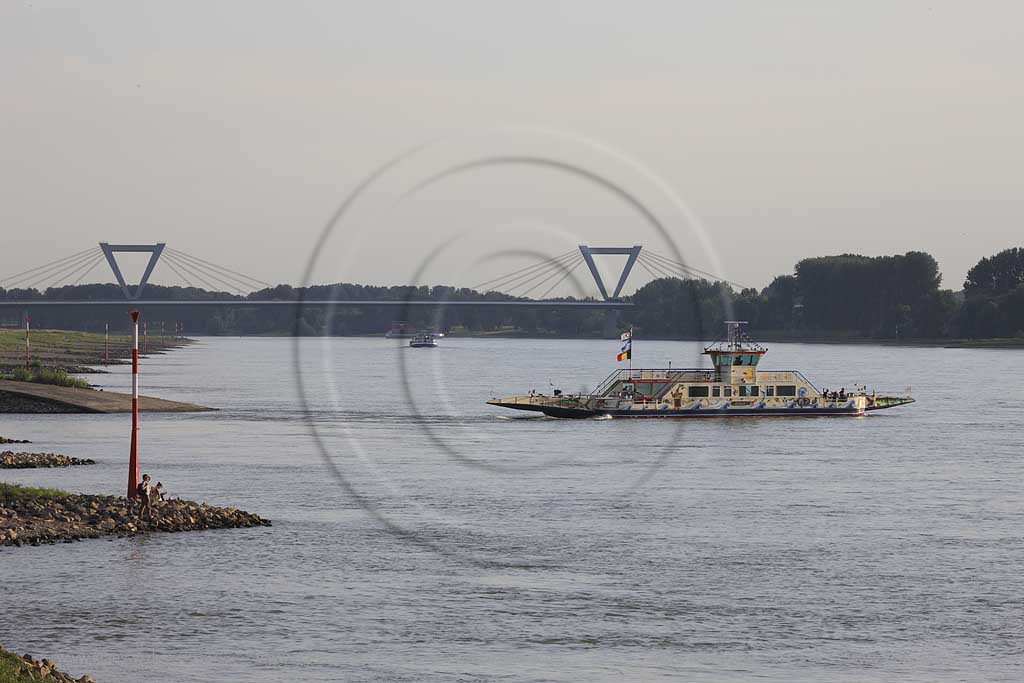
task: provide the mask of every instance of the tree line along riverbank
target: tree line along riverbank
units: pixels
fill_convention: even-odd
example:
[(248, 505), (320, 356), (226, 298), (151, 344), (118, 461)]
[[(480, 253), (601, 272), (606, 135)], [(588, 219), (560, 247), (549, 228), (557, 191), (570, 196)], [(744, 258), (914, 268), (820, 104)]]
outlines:
[[(271, 334), (328, 335), (383, 334), (397, 318), (421, 328), (478, 335), (507, 328), (526, 336), (601, 337), (609, 324), (636, 327), (639, 337), (676, 339), (717, 337), (724, 319), (745, 319), (754, 335), (783, 334), (793, 338), (818, 336), (856, 340), (933, 340), (1024, 339), (1024, 248), (1011, 248), (980, 260), (969, 272), (965, 281), (944, 289), (938, 262), (926, 252), (915, 251), (889, 256), (836, 255), (802, 259), (789, 274), (778, 275), (767, 287), (736, 288), (724, 282), (651, 270), (652, 279), (623, 300), (634, 304), (633, 308), (617, 311), (485, 306), (488, 302), (532, 300), (500, 292), (448, 286), (377, 286), (343, 283), (296, 288), (283, 284), (242, 295), (190, 287), (147, 286), (147, 299), (176, 301), (342, 299), (350, 300), (479, 302), (481, 306), (434, 307), (368, 306), (356, 308), (336, 307), (329, 316), (322, 308), (263, 307), (259, 308), (176, 305), (161, 306), (154, 315), (174, 321), (173, 328), (204, 334), (249, 335)], [(116, 284), (89, 284), (39, 290), (0, 290), (0, 300), (119, 300), (123, 295)], [(32, 312), (47, 327), (100, 331), (106, 321), (95, 307), (45, 305)], [(0, 322), (17, 327), (19, 312), (0, 310)], [(128, 329), (128, 316), (120, 315), (111, 322), (118, 331)], [(159, 328), (164, 320), (154, 320), (149, 329)], [(567, 298), (549, 301), (594, 300)]]

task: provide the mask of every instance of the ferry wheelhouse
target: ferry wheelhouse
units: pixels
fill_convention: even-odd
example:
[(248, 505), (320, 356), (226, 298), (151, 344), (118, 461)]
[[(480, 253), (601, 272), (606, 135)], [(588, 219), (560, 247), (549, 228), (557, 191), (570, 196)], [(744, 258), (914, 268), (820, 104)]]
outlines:
[(727, 322), (728, 333), (725, 339), (704, 348), (704, 354), (710, 357), (712, 367), (704, 369), (624, 369), (613, 372), (590, 394), (564, 395), (557, 391), (551, 396), (534, 394), (492, 399), (488, 404), (520, 410), (537, 411), (553, 417), (580, 418), (608, 415), (618, 417), (720, 417), (743, 416), (862, 416), (867, 412), (911, 403), (915, 400), (907, 396), (879, 396), (864, 389), (821, 392), (798, 370), (759, 370), (759, 364), (769, 349), (751, 340), (742, 330), (740, 322)]

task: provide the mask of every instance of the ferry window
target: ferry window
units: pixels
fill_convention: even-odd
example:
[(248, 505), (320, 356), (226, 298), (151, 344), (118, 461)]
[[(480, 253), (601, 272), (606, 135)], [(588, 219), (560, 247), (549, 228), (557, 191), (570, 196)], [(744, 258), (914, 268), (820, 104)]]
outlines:
[(775, 395), (775, 387), (773, 386), (767, 386), (766, 389), (766, 396), (767, 396), (771, 397)]
[(709, 387), (705, 386), (688, 386), (688, 397), (707, 397), (709, 394)]
[(754, 397), (758, 396), (758, 386), (740, 386), (740, 396), (747, 397)]
[(652, 387), (652, 383), (648, 382), (640, 382), (635, 384), (635, 389), (637, 393), (645, 395), (651, 395), (653, 391)]
[(723, 386), (724, 394), (722, 394), (726, 397), (728, 397), (732, 396), (732, 387), (730, 386), (725, 386), (724, 388)]
[(780, 396), (796, 396), (796, 389), (795, 385), (780, 385), (776, 387), (777, 395)]
[(715, 385), (712, 389), (712, 396), (715, 397), (719, 397), (721, 393), (721, 387)]

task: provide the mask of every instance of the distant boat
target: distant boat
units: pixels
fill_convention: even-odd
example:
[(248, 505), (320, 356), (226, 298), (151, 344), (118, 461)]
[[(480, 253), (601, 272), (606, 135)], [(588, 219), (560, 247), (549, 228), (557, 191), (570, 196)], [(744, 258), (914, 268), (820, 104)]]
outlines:
[[(829, 415), (861, 416), (868, 412), (913, 403), (914, 399), (908, 396), (879, 396), (864, 389), (821, 392), (798, 371), (763, 371), (757, 366), (768, 349), (753, 342), (742, 333), (739, 322), (729, 322), (727, 339), (704, 348), (704, 354), (710, 356), (713, 367), (692, 369), (617, 369), (590, 394), (564, 395), (556, 389), (551, 397), (532, 392), (528, 395), (491, 399), (488, 404), (518, 410), (537, 411), (552, 417), (581, 418), (601, 416), (636, 417), (824, 416)], [(631, 359), (632, 332), (622, 337), (629, 340), (618, 360)]]
[(397, 339), (408, 339), (414, 337), (416, 334), (416, 329), (411, 323), (403, 321), (394, 321), (391, 328), (385, 335), (386, 338)]
[(430, 348), (437, 347), (438, 343), (434, 334), (430, 333), (416, 334), (409, 342), (409, 346), (415, 348)]

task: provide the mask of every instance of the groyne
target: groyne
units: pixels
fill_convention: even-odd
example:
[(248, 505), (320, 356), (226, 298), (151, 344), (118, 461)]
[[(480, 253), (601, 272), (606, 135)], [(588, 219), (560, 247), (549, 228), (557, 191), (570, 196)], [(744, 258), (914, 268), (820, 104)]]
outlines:
[(154, 502), (151, 516), (141, 515), (140, 504), (124, 497), (74, 494), (52, 489), (40, 489), (0, 483), (0, 546), (36, 545), (110, 536), (129, 536), (151, 532), (165, 532), (270, 526), (271, 522), (255, 514), (234, 508), (218, 507), (186, 500), (177, 499)]
[(49, 468), (88, 465), (95, 464), (94, 460), (86, 458), (80, 458), (53, 453), (14, 452), (9, 450), (0, 452), (0, 469)]

